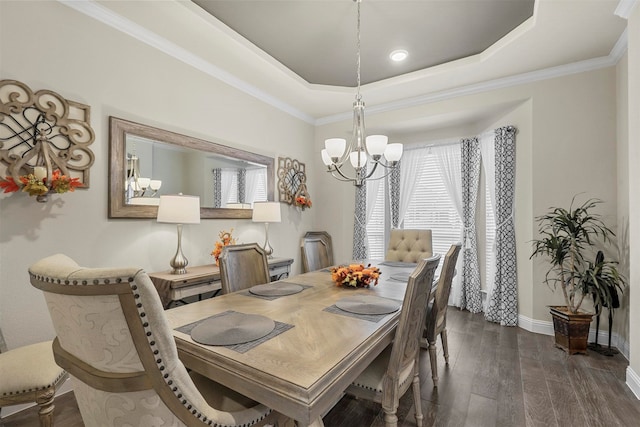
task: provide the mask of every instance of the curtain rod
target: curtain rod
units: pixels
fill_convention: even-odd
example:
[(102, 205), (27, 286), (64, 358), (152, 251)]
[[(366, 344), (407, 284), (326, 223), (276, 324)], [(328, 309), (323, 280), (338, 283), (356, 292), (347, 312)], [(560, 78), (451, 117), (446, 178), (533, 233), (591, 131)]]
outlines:
[(430, 148), (436, 146), (443, 146), (459, 144), (463, 139), (476, 137), (477, 139), (487, 136), (491, 136), (495, 135), (495, 129), (493, 130), (489, 130), (477, 135), (462, 137), (450, 138), (421, 143), (410, 144), (404, 146), (404, 151), (408, 151), (426, 148)]

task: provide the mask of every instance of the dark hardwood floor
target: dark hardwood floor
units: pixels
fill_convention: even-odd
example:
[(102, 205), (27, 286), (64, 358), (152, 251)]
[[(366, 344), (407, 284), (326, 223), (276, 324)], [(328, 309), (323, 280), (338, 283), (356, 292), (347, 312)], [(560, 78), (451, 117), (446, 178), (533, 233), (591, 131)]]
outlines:
[[(447, 315), (450, 358), (450, 366), (446, 366), (439, 347), (438, 371), (440, 379), (438, 389), (433, 389), (428, 354), (424, 349), (421, 355), (422, 405), (426, 426), (499, 427), (574, 426), (578, 427), (605, 426), (640, 426), (640, 402), (625, 385), (625, 372), (628, 362), (620, 355), (607, 357), (592, 351), (587, 355), (569, 356), (554, 346), (552, 337), (533, 334), (518, 328), (508, 328), (484, 321), (483, 316), (450, 308)], [(324, 418), (326, 427), (384, 427), (383, 415), (379, 405), (345, 396)], [(55, 425), (59, 427), (83, 427), (82, 422), (73, 393), (67, 393), (56, 400)], [(36, 408), (3, 419), (4, 427), (39, 427)], [(413, 399), (410, 391), (401, 399), (398, 413), (402, 427), (415, 425)]]

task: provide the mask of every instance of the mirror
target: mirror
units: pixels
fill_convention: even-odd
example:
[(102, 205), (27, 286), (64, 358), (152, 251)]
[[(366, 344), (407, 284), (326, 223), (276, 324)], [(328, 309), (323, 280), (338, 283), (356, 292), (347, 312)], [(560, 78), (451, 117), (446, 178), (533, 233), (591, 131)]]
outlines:
[(252, 215), (251, 205), (255, 201), (273, 200), (274, 190), (274, 159), (269, 157), (114, 117), (110, 117), (110, 149), (109, 218), (156, 218), (160, 195), (181, 193), (201, 196), (201, 218), (225, 218), (250, 219)]

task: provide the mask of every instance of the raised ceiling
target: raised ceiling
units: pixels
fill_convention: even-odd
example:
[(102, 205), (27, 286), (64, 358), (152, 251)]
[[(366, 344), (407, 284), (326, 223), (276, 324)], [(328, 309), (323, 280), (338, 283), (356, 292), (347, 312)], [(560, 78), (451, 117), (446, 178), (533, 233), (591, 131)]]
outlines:
[[(396, 1), (362, 0), (361, 5), (361, 81), (365, 84), (428, 68), (481, 53), (533, 15), (534, 0), (435, 1), (431, 0)], [(309, 1), (263, 0), (259, 1), (193, 0), (200, 7), (309, 83), (323, 85), (356, 87), (357, 17), (357, 4), (353, 0)], [(393, 63), (388, 55), (397, 48), (409, 51), (409, 57), (401, 63)]]

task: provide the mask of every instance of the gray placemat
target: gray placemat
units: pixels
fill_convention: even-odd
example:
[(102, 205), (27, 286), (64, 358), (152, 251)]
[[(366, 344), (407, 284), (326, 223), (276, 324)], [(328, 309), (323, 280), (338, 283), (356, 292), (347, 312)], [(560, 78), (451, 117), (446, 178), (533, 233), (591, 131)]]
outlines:
[[(244, 353), (260, 344), (265, 342), (294, 327), (295, 326), (277, 321), (275, 321), (275, 328), (267, 335), (261, 338), (246, 343), (222, 346), (240, 353)], [(234, 311), (231, 310), (188, 324), (175, 329), (186, 334), (190, 334), (192, 329), (200, 323), (209, 319), (221, 316), (224, 316), (230, 313), (234, 313)]]
[(340, 299), (335, 304), (335, 306), (342, 310), (356, 314), (373, 315), (389, 314), (398, 311), (401, 306), (401, 302), (394, 300), (371, 295), (355, 295)]
[[(249, 290), (245, 290), (241, 292), (238, 294), (268, 300), (274, 300), (283, 297), (288, 295), (276, 296), (267, 296), (254, 294), (249, 291)], [(314, 287), (310, 285), (299, 284), (291, 282), (283, 282), (285, 283), (289, 283), (296, 284), (302, 287), (302, 291), (309, 288)]]
[(335, 305), (331, 305), (333, 306), (326, 307), (323, 311), (335, 314), (351, 317), (368, 321), (373, 322), (377, 322), (384, 318), (388, 314), (375, 315), (367, 314), (369, 315), (358, 314), (345, 311), (339, 308)]
[(294, 283), (282, 282), (274, 282), (266, 284), (258, 285), (249, 288), (249, 292), (254, 295), (271, 297), (276, 296), (285, 296), (295, 294), (301, 292), (304, 288), (300, 285)]
[(388, 280), (392, 280), (400, 282), (408, 282), (411, 273), (407, 272), (404, 272), (400, 273), (391, 274)]
[(379, 263), (379, 265), (383, 265), (393, 267), (414, 268), (417, 266), (417, 263), (398, 262), (392, 261), (384, 261)]
[(193, 328), (190, 334), (192, 339), (199, 343), (207, 345), (225, 346), (232, 345), (241, 344), (259, 339), (269, 334), (275, 327), (275, 323), (273, 320), (261, 315), (249, 314), (234, 312), (219, 317), (207, 319), (201, 322)]

